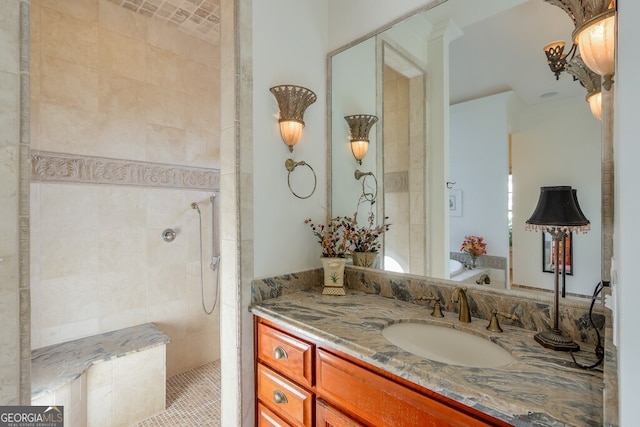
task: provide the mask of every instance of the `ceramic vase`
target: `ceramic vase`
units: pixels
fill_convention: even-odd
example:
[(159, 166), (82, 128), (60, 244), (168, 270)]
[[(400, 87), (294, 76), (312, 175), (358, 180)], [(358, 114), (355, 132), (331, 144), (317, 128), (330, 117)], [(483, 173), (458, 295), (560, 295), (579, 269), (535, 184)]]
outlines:
[(322, 257), (321, 260), (324, 271), (324, 282), (323, 295), (345, 295), (344, 282), (344, 272), (346, 263), (346, 259), (342, 258)]
[(352, 257), (354, 266), (358, 266), (370, 268), (373, 268), (377, 257), (377, 252), (353, 252)]

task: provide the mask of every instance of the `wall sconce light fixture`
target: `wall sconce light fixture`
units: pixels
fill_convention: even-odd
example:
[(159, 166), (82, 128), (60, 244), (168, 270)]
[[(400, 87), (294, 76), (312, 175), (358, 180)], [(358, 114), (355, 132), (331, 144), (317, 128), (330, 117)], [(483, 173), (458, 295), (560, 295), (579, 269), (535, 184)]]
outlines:
[(538, 203), (532, 215), (526, 222), (527, 230), (547, 232), (551, 234), (554, 244), (554, 309), (553, 328), (549, 330), (537, 333), (533, 338), (544, 347), (559, 351), (579, 351), (579, 346), (569, 337), (564, 335), (559, 328), (559, 272), (561, 264), (564, 273), (564, 258), (560, 264), (559, 248), (561, 243), (570, 232), (587, 233), (590, 229), (590, 222), (584, 215), (577, 201), (577, 192), (569, 186), (556, 186), (552, 187), (541, 187)]
[(573, 34), (574, 40), (578, 45), (583, 59), (585, 63), (591, 70), (604, 77), (603, 85), (607, 91), (611, 88), (612, 78), (615, 71), (615, 2), (611, 2), (608, 8), (576, 28)]
[(603, 87), (607, 90), (611, 89), (612, 79), (615, 69), (615, 28), (616, 6), (615, 0), (544, 0), (564, 10), (574, 22), (575, 28), (572, 35), (574, 45), (567, 54), (563, 56), (564, 42), (560, 41), (551, 43), (544, 48), (548, 63), (552, 71), (558, 79), (559, 73), (563, 71), (567, 61), (567, 56), (576, 54), (576, 44), (587, 67), (599, 75), (604, 77)]
[(354, 156), (360, 165), (361, 164), (368, 151), (369, 141), (369, 133), (371, 128), (379, 119), (374, 115), (350, 115), (344, 117), (348, 124), (350, 132), (349, 137), (351, 145), (351, 149)]
[(281, 85), (270, 88), (277, 101), (280, 113), (279, 121), (280, 131), (283, 141), (288, 147), (291, 153), (294, 147), (299, 141), (302, 135), (302, 130), (305, 124), (303, 119), (305, 110), (316, 101), (317, 97), (314, 92), (304, 87), (293, 85)]
[(566, 65), (566, 71), (574, 76), (587, 91), (586, 101), (588, 102), (593, 115), (600, 120), (602, 111), (601, 103), (602, 99), (601, 86), (601, 77), (590, 69), (584, 62), (580, 55), (575, 55)]

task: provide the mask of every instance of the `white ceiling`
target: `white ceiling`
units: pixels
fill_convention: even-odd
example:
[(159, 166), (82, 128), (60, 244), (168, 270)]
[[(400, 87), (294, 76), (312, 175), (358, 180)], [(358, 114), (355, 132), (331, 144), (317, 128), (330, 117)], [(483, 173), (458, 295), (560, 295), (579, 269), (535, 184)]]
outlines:
[[(482, 17), (483, 13), (474, 9), (486, 10), (487, 0), (447, 0), (452, 6), (461, 5), (464, 13), (460, 19), (452, 18), (461, 28), (465, 35), (451, 42), (450, 59), (450, 93), (452, 104), (509, 90), (513, 90), (525, 104), (535, 104), (564, 97), (586, 96), (586, 90), (567, 73), (563, 73), (558, 82), (548, 67), (543, 49), (546, 44), (555, 40), (567, 40), (567, 50), (572, 46), (570, 41), (573, 24), (568, 15), (559, 8), (540, 0), (499, 0), (501, 4), (510, 4), (512, 7), (487, 18), (474, 22), (472, 17)], [(543, 95), (557, 92), (556, 96)]]

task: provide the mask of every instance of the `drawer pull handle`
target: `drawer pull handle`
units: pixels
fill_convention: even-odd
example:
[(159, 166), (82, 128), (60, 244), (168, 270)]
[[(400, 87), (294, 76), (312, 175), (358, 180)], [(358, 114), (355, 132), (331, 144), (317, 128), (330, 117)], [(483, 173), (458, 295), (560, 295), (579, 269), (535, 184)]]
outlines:
[(287, 353), (283, 348), (279, 346), (275, 346), (273, 350), (274, 355), (275, 359), (284, 359), (288, 358), (288, 354)]
[(281, 391), (279, 390), (275, 390), (273, 394), (275, 403), (280, 404), (288, 403), (288, 401), (285, 394)]

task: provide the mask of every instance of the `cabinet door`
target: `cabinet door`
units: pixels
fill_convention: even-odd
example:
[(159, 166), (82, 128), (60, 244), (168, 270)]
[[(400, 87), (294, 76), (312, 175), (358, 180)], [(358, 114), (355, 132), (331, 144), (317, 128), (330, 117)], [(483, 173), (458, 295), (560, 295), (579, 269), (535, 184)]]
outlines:
[(326, 400), (337, 407), (356, 415), (368, 424), (378, 427), (455, 427), (488, 426), (493, 425), (430, 398), (391, 380), (325, 351), (319, 350), (317, 360), (317, 391), (318, 397)]
[(283, 420), (273, 412), (260, 403), (258, 403), (258, 407), (257, 422), (258, 427), (292, 427), (288, 423)]
[(357, 422), (321, 400), (317, 400), (316, 407), (316, 427), (365, 427), (364, 425)]

